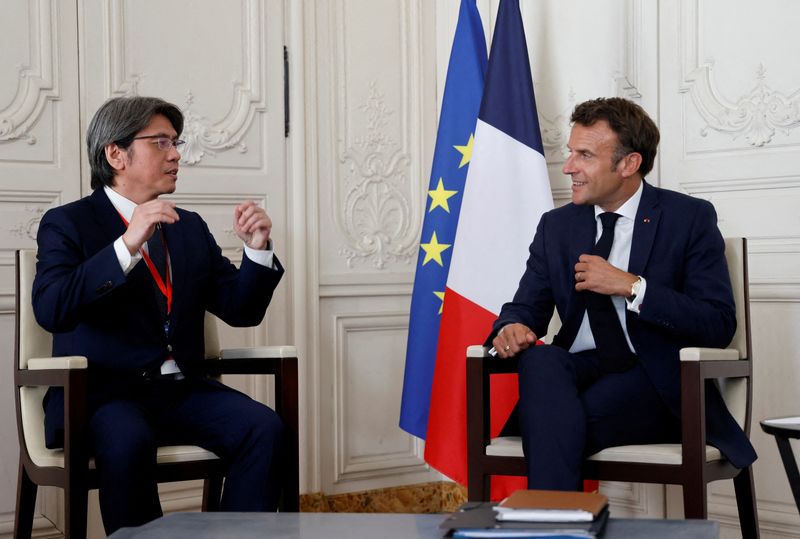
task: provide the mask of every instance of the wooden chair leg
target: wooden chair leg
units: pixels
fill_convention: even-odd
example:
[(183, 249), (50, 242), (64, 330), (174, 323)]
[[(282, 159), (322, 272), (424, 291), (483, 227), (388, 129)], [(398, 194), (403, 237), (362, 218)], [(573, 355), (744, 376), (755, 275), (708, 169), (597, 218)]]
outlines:
[(296, 462), (293, 462), (285, 472), (282, 488), (282, 494), (280, 507), (280, 511), (285, 512), (299, 512), (299, 468)]
[(65, 489), (64, 493), (65, 503), (65, 527), (64, 532), (65, 538), (74, 539), (85, 539), (87, 535), (88, 495), (87, 489)]
[(202, 504), (202, 511), (209, 512), (219, 511), (223, 481), (223, 475), (214, 473), (204, 480)]
[(489, 501), (490, 499), (491, 475), (486, 475), (481, 467), (474, 466), (470, 466), (468, 470), (468, 501), (481, 502)]
[(22, 460), (22, 454), (20, 458), (17, 488), (17, 500), (15, 514), (15, 518), (14, 535), (15, 539), (30, 538), (32, 533), (32, 528), (36, 498), (38, 488), (36, 484), (32, 482), (25, 469)]
[(683, 490), (684, 508), (684, 518), (689, 519), (707, 519), (707, 483), (700, 478), (685, 482), (682, 486)]
[(743, 538), (750, 539), (757, 539), (759, 536), (759, 531), (755, 493), (752, 466), (746, 468), (741, 470), (739, 474), (734, 478), (734, 485), (739, 515), (740, 525)]

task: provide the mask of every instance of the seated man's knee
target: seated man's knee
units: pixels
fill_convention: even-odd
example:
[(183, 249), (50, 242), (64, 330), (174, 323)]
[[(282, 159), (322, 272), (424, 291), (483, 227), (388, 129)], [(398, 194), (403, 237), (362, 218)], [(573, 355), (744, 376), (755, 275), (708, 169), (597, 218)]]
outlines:
[(520, 376), (532, 376), (539, 377), (546, 376), (553, 373), (559, 373), (564, 372), (568, 364), (564, 357), (569, 354), (563, 349), (556, 346), (548, 345), (539, 345), (537, 346), (532, 346), (520, 353), (519, 362), (519, 370)]
[(115, 410), (99, 409), (90, 420), (90, 429), (92, 437), (93, 452), (99, 462), (108, 463), (119, 463), (126, 464), (154, 462), (158, 446), (155, 433), (143, 418), (127, 413), (121, 407), (109, 407)]

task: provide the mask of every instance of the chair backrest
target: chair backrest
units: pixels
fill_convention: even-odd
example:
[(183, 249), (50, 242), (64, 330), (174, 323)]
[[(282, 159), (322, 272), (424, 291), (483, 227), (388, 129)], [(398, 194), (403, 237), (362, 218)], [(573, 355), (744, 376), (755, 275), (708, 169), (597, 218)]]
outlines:
[[(52, 335), (37, 324), (32, 307), (32, 286), (36, 271), (36, 251), (31, 249), (18, 250), (17, 284), (17, 308), (18, 318), (17, 339), (19, 368), (26, 369), (29, 358), (38, 358), (49, 357), (52, 352)], [(207, 312), (204, 320), (205, 352), (207, 358), (218, 358), (220, 351), (219, 337), (216, 317)]]
[[(738, 349), (740, 359), (747, 359), (752, 361), (752, 353), (750, 327), (749, 284), (747, 260), (747, 245), (745, 237), (725, 238), (725, 253), (732, 286), (736, 310), (737, 328), (729, 348)], [(728, 379), (716, 381), (723, 398), (731, 414), (745, 432), (749, 433), (750, 414), (752, 385), (750, 378), (728, 378)]]
[(731, 281), (736, 309), (737, 327), (736, 332), (729, 347), (739, 349), (741, 358), (750, 358), (751, 350), (749, 324), (750, 320), (749, 311), (748, 274), (747, 261), (746, 238), (725, 238), (725, 254)]
[(36, 250), (18, 250), (18, 264), (16, 276), (17, 282), (17, 313), (18, 317), (16, 330), (17, 358), (20, 369), (25, 369), (29, 359), (49, 357), (52, 351), (52, 336), (39, 325), (34, 316), (32, 305), (32, 287), (36, 269)]

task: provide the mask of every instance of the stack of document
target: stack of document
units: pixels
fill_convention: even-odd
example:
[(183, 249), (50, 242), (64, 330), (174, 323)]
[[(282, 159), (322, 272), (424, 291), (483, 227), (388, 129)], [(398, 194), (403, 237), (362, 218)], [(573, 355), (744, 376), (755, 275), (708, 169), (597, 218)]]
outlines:
[(469, 538), (523, 537), (540, 538), (595, 538), (603, 531), (608, 518), (608, 498), (602, 494), (594, 493), (529, 490), (519, 490), (498, 504), (470, 502), (451, 515), (440, 526), (447, 530), (447, 536)]

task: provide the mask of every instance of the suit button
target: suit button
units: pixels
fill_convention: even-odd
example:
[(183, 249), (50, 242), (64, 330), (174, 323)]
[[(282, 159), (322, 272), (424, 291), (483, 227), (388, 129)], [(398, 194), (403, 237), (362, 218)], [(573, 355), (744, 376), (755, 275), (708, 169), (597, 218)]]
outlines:
[(112, 288), (113, 288), (113, 282), (111, 281), (107, 281), (103, 283), (103, 284), (96, 288), (96, 293), (100, 294), (106, 292)]

